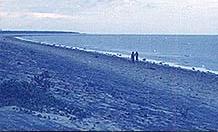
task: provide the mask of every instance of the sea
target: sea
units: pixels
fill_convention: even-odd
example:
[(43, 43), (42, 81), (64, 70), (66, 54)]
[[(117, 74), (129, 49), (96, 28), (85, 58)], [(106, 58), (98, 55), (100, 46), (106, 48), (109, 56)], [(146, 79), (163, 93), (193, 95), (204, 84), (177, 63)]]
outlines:
[(121, 57), (129, 57), (132, 51), (136, 52), (137, 51), (141, 60), (152, 61), (150, 62), (161, 64), (167, 64), (171, 66), (180, 67), (188, 69), (205, 71), (209, 72), (218, 73), (218, 36), (214, 35), (109, 35), (79, 34), (75, 35), (69, 34), (56, 34), (52, 35), (28, 35), (20, 37), (16, 37), (23, 40), (37, 42), (43, 44), (49, 44), (57, 46), (68, 47), (75, 47), (82, 50), (92, 51), (102, 53), (108, 53), (115, 54)]

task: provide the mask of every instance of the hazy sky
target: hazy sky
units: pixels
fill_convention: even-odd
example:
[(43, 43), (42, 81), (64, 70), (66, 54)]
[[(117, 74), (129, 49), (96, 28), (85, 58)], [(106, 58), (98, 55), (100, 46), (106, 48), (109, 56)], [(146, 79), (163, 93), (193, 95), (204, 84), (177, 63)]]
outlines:
[(186, 33), (191, 34), (195, 33), (200, 34), (218, 34), (218, 0), (0, 0), (0, 28), (4, 29), (43, 30), (65, 30), (96, 33), (163, 33), (167, 34), (172, 33), (177, 33), (181, 34)]

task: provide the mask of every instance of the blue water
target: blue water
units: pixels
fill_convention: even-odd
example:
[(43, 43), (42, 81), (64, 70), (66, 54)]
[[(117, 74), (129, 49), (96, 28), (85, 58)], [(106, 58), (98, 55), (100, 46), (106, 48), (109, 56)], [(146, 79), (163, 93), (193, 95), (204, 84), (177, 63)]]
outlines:
[(84, 48), (93, 50), (115, 52), (129, 55), (133, 51), (138, 51), (141, 58), (151, 59), (154, 60), (173, 63), (179, 65), (185, 66), (205, 68), (209, 70), (218, 71), (218, 36), (193, 36), (171, 35), (52, 35), (50, 36), (23, 36), (22, 38), (43, 42), (55, 44), (62, 44), (68, 46)]

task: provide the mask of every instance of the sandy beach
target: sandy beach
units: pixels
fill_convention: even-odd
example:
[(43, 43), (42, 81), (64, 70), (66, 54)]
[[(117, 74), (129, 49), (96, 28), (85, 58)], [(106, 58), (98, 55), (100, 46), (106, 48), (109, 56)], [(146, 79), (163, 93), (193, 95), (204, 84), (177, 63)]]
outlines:
[[(2, 35), (0, 38), (0, 86), (1, 90), (7, 87), (16, 85), (23, 86), (24, 82), (28, 84), (35, 76), (45, 72), (49, 74), (49, 82), (53, 85), (49, 85), (47, 92), (50, 98), (38, 97), (37, 101), (16, 102), (16, 99), (24, 98), (17, 93), (18, 96), (9, 99), (4, 96), (2, 90), (0, 93), (0, 98), (5, 100), (0, 102), (0, 113), (6, 112), (9, 117), (7, 118), (8, 126), (4, 125), (5, 121), (1, 121), (3, 114), (0, 114), (0, 129), (11, 130), (30, 130), (38, 130), (38, 128), (30, 125), (45, 123), (44, 127), (38, 127), (42, 130), (140, 130), (218, 130), (218, 120), (217, 116), (218, 112), (218, 75), (196, 71), (187, 70), (179, 68), (170, 67), (166, 65), (159, 65), (146, 62), (139, 62), (133, 63), (127, 59), (96, 53), (37, 44), (18, 40), (9, 36), (6, 37)], [(19, 127), (19, 123), (15, 122), (27, 116), (34, 119), (33, 121), (29, 120), (23, 124), (27, 126)], [(14, 114), (19, 114), (22, 118), (16, 119)], [(16, 91), (11, 90), (8, 94), (13, 95)], [(25, 98), (31, 99), (32, 95)]]

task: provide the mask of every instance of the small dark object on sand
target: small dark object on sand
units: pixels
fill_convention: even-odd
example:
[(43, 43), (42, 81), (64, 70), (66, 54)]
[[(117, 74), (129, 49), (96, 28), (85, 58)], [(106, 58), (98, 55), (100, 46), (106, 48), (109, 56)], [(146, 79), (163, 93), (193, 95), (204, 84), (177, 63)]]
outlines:
[(133, 63), (134, 61), (134, 55), (135, 55), (133, 51), (131, 54), (131, 59)]
[(148, 69), (155, 70), (157, 70), (155, 68), (151, 67)]
[(18, 65), (22, 65), (22, 62), (18, 61), (17, 64)]
[(139, 56), (138, 52), (135, 53), (136, 59), (137, 62), (138, 60), (138, 56)]

